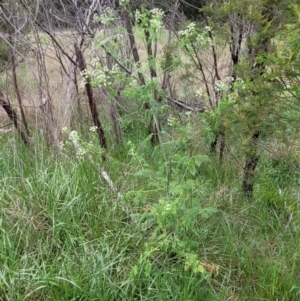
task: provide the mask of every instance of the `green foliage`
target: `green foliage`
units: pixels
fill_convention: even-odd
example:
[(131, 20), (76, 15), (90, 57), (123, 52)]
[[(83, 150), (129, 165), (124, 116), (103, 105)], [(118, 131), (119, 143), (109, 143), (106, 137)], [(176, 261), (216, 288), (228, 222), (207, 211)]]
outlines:
[(181, 59), (177, 50), (177, 44), (175, 43), (170, 42), (165, 46), (161, 60), (161, 63), (160, 63), (162, 70), (169, 72), (171, 72), (178, 68), (182, 64)]
[[(2, 154), (0, 162), (1, 180), (1, 247), (0, 258), (2, 269), (0, 280), (0, 294), (2, 299), (38, 300), (42, 298), (60, 299), (145, 300), (151, 299), (158, 300), (175, 298), (194, 300), (223, 300), (232, 296), (231, 286), (236, 287), (235, 298), (253, 301), (252, 289), (256, 288), (256, 298), (297, 300), (299, 283), (297, 275), (299, 237), (297, 229), (300, 222), (297, 188), (298, 179), (288, 167), (277, 161), (266, 158), (262, 161), (261, 179), (255, 195), (256, 203), (243, 202), (237, 188), (239, 183), (234, 171), (223, 178), (219, 176), (230, 168), (225, 164), (222, 168), (202, 154), (188, 155), (184, 128), (177, 120), (170, 129), (178, 129), (179, 136), (173, 142), (163, 144), (167, 162), (159, 149), (151, 150), (147, 138), (142, 144), (137, 140), (129, 142), (119, 160), (114, 152), (104, 164), (97, 153), (87, 152), (77, 159), (74, 144), (66, 144), (62, 156), (55, 158), (39, 146), (39, 157), (30, 155), (30, 151), (16, 144), (18, 157), (9, 152), (12, 140), (1, 140)], [(118, 193), (113, 193), (99, 173), (98, 166), (105, 168), (118, 187)], [(97, 144), (92, 133), (86, 137), (78, 137), (78, 143), (84, 148), (90, 144)], [(170, 173), (169, 185), (167, 185), (167, 166)], [(87, 159), (89, 155), (94, 156), (93, 162)], [(94, 163), (98, 156), (99, 165)]]
[(200, 49), (206, 48), (212, 45), (213, 45), (213, 41), (208, 34), (208, 33), (212, 29), (208, 26), (207, 26), (203, 28), (198, 25), (194, 22), (190, 22), (186, 27), (186, 28), (178, 32), (180, 44), (179, 44), (190, 56), (194, 56)]
[[(110, 148), (106, 161), (102, 160), (103, 152), (99, 148), (94, 126), (83, 134), (73, 129), (65, 129), (60, 135), (62, 149), (59, 154), (50, 153), (41, 140), (37, 140), (33, 150), (27, 149), (19, 143), (13, 134), (0, 137), (1, 152), (0, 163), (0, 266), (0, 300), (200, 300), (299, 300), (300, 281), (298, 276), (300, 236), (299, 177), (298, 132), (299, 68), (299, 46), (296, 39), (299, 34), (298, 10), (296, 6), (290, 23), (275, 36), (276, 48), (273, 53), (258, 53), (252, 61), (243, 57), (236, 69), (236, 78), (211, 79), (210, 88), (223, 96), (217, 107), (202, 114), (174, 112), (169, 106), (158, 103), (155, 99), (165, 100), (167, 91), (161, 91), (160, 75), (156, 78), (149, 77), (149, 70), (159, 62), (161, 70), (176, 74), (202, 51), (208, 51), (220, 41), (210, 38), (211, 28), (203, 28), (197, 23), (190, 23), (178, 33), (179, 40), (165, 46), (161, 57), (136, 63), (120, 54), (123, 46), (124, 30), (116, 29), (114, 39), (101, 34), (95, 44), (95, 53), (102, 55), (104, 47), (118, 62), (109, 67), (102, 65), (98, 59), (92, 60), (92, 68), (83, 73), (84, 80), (89, 78), (95, 88), (104, 88), (108, 93), (108, 101), (116, 97), (126, 104), (126, 112), (121, 113), (120, 122), (124, 135), (124, 143), (119, 147)], [(263, 31), (251, 40), (252, 46), (258, 45), (262, 37), (268, 35), (271, 23), (262, 19), (261, 4), (271, 4), (266, 1), (233, 1), (219, 6), (216, 15), (225, 19), (229, 15), (243, 13), (246, 21)], [(261, 158), (252, 202), (243, 198), (239, 191), (242, 168), (241, 160), (252, 151), (249, 147), (251, 134), (259, 130), (264, 144), (260, 153)], [(144, 35), (144, 29), (150, 29), (150, 42), (161, 39), (162, 14), (158, 11), (150, 11), (143, 8), (138, 15), (136, 33)], [(222, 163), (207, 155), (206, 149), (219, 130), (224, 130), (228, 151)], [(146, 128), (153, 118), (161, 118), (160, 144), (153, 148)], [(284, 162), (277, 155), (275, 145), (293, 141), (294, 153)], [(112, 26), (115, 16), (107, 10), (100, 21), (107, 26)], [(266, 73), (252, 67), (254, 63), (265, 67)], [(197, 84), (199, 96), (203, 81), (202, 77)], [(109, 176), (114, 186), (103, 176), (103, 170)], [(139, 81), (139, 73), (146, 79), (144, 84)], [(129, 6), (128, 1), (122, 1), (123, 8)], [(145, 103), (152, 107), (144, 111)], [(192, 75), (185, 73), (187, 81)]]

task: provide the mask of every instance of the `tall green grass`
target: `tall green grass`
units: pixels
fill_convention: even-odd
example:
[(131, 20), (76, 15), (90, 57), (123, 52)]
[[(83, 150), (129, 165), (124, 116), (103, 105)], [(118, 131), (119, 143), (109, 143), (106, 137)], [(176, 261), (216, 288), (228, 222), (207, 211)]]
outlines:
[[(59, 156), (53, 154), (41, 143), (34, 152), (25, 148), (13, 137), (1, 136), (0, 175), (0, 300), (196, 300), (300, 300), (299, 253), (300, 237), (298, 229), (300, 220), (297, 189), (298, 177), (283, 166), (279, 167), (268, 158), (263, 159), (259, 168), (260, 178), (257, 183), (253, 200), (244, 199), (239, 191), (240, 179), (237, 168), (228, 157), (221, 166), (213, 157), (197, 165), (198, 155), (188, 155), (183, 149), (180, 158), (173, 155), (178, 151), (178, 145), (165, 145), (165, 158), (159, 149), (151, 150), (147, 140), (140, 144), (135, 141), (119, 150), (112, 152), (104, 164), (101, 160), (92, 162), (87, 158), (77, 159), (73, 152), (66, 152)], [(116, 185), (117, 191), (113, 192), (99, 173), (99, 166), (107, 171)], [(172, 172), (167, 190), (166, 169), (167, 164)], [(134, 145), (134, 154), (128, 153)]]

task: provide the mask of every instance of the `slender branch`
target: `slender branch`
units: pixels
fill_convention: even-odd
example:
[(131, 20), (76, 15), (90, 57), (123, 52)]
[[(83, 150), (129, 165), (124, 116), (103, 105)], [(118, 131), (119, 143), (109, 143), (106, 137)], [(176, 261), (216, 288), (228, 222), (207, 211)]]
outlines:
[[(104, 132), (102, 125), (100, 121), (98, 112), (93, 93), (93, 89), (91, 84), (91, 80), (89, 76), (85, 76), (85, 87), (87, 94), (90, 108), (94, 124), (97, 128), (97, 130), (100, 146), (106, 150), (108, 149), (106, 140)], [(79, 68), (81, 72), (85, 72), (86, 70), (86, 63), (81, 50), (77, 44), (76, 42), (74, 46), (78, 64)], [(102, 158), (105, 159), (105, 156)]]
[[(52, 41), (66, 57), (75, 65), (76, 65), (76, 63), (67, 52), (63, 49), (61, 45), (56, 39), (52, 33), (46, 29), (39, 23), (35, 17), (34, 22), (44, 33), (45, 33), (49, 36)], [(19, 0), (24, 9), (30, 14), (31, 14), (29, 9), (26, 4), (25, 4), (23, 0)]]

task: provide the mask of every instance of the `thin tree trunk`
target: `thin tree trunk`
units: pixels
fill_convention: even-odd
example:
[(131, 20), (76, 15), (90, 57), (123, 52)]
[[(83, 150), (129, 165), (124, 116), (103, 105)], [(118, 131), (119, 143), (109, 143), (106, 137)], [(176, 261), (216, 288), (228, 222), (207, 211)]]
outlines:
[[(133, 57), (135, 63), (139, 68), (141, 61), (140, 63), (140, 59), (136, 44), (135, 38), (132, 25), (128, 11), (126, 11), (126, 10), (122, 12), (122, 19), (125, 25)], [(158, 143), (158, 130), (153, 117), (152, 117), (149, 123), (148, 128), (148, 135), (152, 135), (151, 140), (151, 144), (153, 145), (157, 145)], [(141, 85), (145, 85), (146, 82), (144, 76), (141, 72), (138, 72), (138, 77)], [(145, 102), (144, 107), (145, 110), (150, 110), (151, 108), (150, 104)], [(149, 57), (149, 47), (151, 48), (151, 43), (150, 46), (147, 45), (148, 55), (148, 59)], [(151, 75), (155, 75), (156, 72), (151, 71), (151, 67), (150, 69)], [(145, 36), (147, 40), (147, 36), (145, 35)], [(147, 43), (148, 45), (148, 40)], [(151, 52), (152, 54), (152, 49)]]
[(31, 21), (36, 48), (35, 54), (36, 54), (37, 69), (36, 74), (36, 80), (38, 88), (39, 94), (40, 104), (40, 108), (43, 114), (44, 121), (47, 134), (47, 144), (57, 150), (61, 149), (60, 143), (58, 137), (55, 119), (54, 120), (53, 107), (51, 98), (51, 94), (49, 91), (49, 82), (50, 80), (47, 71), (45, 50), (41, 44), (40, 32), (37, 27), (34, 23), (34, 20)]
[(216, 135), (214, 140), (210, 143), (210, 147), (209, 150), (211, 155), (215, 155), (217, 150), (217, 146), (219, 138), (220, 133), (218, 132), (214, 135)]
[(219, 135), (220, 143), (219, 159), (220, 162), (223, 162), (224, 154), (226, 143), (225, 138), (225, 134), (224, 130), (221, 130)]
[[(106, 139), (102, 125), (100, 121), (98, 112), (95, 100), (93, 94), (93, 89), (91, 84), (91, 80), (89, 76), (85, 76), (85, 87), (88, 98), (91, 113), (94, 124), (97, 128), (98, 137), (99, 141), (101, 147), (107, 151), (108, 150), (107, 145)], [(77, 44), (75, 43), (74, 45), (75, 49), (75, 53), (77, 58), (77, 62), (80, 70), (82, 72), (86, 71), (86, 63), (81, 50)], [(105, 156), (102, 158), (105, 159)]]
[(122, 133), (119, 120), (118, 113), (116, 107), (115, 99), (111, 99), (110, 104), (110, 114), (113, 124), (115, 135), (115, 141), (118, 146), (122, 140)]
[[(256, 45), (249, 48), (249, 52), (250, 56), (253, 55), (253, 64), (251, 69), (252, 73), (250, 78), (252, 82), (254, 82), (262, 77), (266, 73), (266, 68), (265, 61), (257, 58), (263, 55), (267, 55), (270, 50), (270, 43), (272, 39), (276, 34), (276, 30), (278, 25), (274, 20), (274, 10), (272, 2), (269, 2), (262, 13), (263, 19), (261, 23), (260, 33), (259, 31)], [(243, 176), (242, 191), (245, 196), (250, 197), (253, 195), (254, 183), (254, 173), (260, 158), (258, 151), (259, 142), (260, 134), (260, 130), (256, 128), (252, 134), (249, 149), (246, 153), (246, 155)], [(257, 95), (257, 91), (252, 91), (252, 95), (255, 96)], [(260, 124), (260, 117), (258, 111), (258, 120)]]
[[(232, 24), (230, 25), (231, 33), (231, 38), (230, 49), (232, 65), (232, 74), (233, 82), (232, 80), (230, 91), (233, 92), (233, 84), (236, 79), (236, 67), (240, 60), (240, 54), (242, 45), (243, 35), (243, 25), (242, 20), (240, 20), (241, 24), (237, 27), (236, 32)], [(216, 134), (215, 140), (210, 144), (210, 153), (215, 155), (218, 142), (220, 140), (219, 158), (220, 162), (223, 160), (226, 143), (225, 138), (225, 133), (223, 128)], [(218, 80), (220, 80), (220, 77), (218, 73), (216, 54), (214, 46), (212, 46), (212, 49), (214, 64), (215, 73)], [(213, 38), (210, 30), (209, 35), (211, 39)], [(207, 19), (205, 18), (206, 25), (209, 25)], [(237, 16), (241, 17), (240, 15)]]
[(14, 126), (16, 129), (25, 145), (28, 146), (30, 145), (30, 141), (26, 133), (24, 133), (20, 124), (16, 113), (9, 102), (5, 99), (4, 95), (0, 90), (0, 104), (6, 112), (11, 121), (13, 122)]
[[(134, 34), (133, 29), (128, 11), (123, 11), (122, 13), (122, 17), (127, 33), (130, 45), (130, 46), (134, 61), (139, 67), (140, 64), (140, 59), (136, 43)], [(138, 72), (138, 76), (139, 80), (142, 85), (145, 85), (145, 80), (143, 74), (140, 72)]]
[(246, 158), (245, 163), (243, 176), (242, 191), (244, 195), (248, 197), (252, 197), (253, 193), (254, 185), (254, 173), (260, 158), (260, 156), (258, 152), (258, 146), (260, 133), (259, 132), (255, 132), (252, 136), (251, 145), (250, 151), (246, 154)]
[[(116, 145), (120, 145), (122, 138), (122, 133), (118, 111), (116, 106), (116, 102), (120, 102), (120, 92), (121, 91), (117, 90), (115, 96), (111, 97), (109, 91), (105, 88), (103, 86), (102, 90), (104, 94), (108, 100), (109, 109), (109, 113), (111, 120), (113, 124), (115, 141)], [(112, 59), (107, 53), (106, 60), (106, 65), (111, 71), (112, 67)], [(102, 63), (101, 61), (101, 65), (105, 65)]]
[[(67, 90), (65, 103), (63, 117), (62, 124), (62, 128), (65, 127), (70, 127), (71, 121), (72, 107), (72, 103), (74, 99), (72, 91), (75, 84), (75, 80), (76, 66), (71, 61), (70, 63), (69, 72), (69, 76), (67, 86)], [(74, 60), (76, 59), (74, 58), (73, 58)]]
[(148, 29), (145, 29), (144, 32), (145, 37), (146, 41), (146, 47), (148, 59), (148, 63), (150, 71), (150, 75), (152, 79), (157, 77), (157, 75), (155, 63), (154, 61), (155, 57), (153, 54), (152, 47), (152, 43), (150, 37), (150, 33)]
[(61, 147), (59, 141), (57, 133), (57, 130), (55, 126), (52, 109), (51, 100), (48, 95), (43, 94), (43, 92), (41, 92), (42, 94), (40, 107), (43, 114), (44, 119), (48, 138), (48, 141), (49, 145), (57, 149), (59, 151)]
[(30, 136), (29, 132), (28, 125), (25, 114), (23, 106), (19, 88), (18, 83), (16, 71), (16, 63), (15, 50), (11, 47), (10, 46), (11, 57), (12, 71), (14, 88), (16, 93), (17, 98), (20, 111), (22, 120), (27, 136)]
[[(150, 72), (150, 76), (152, 80), (156, 78), (157, 76), (156, 68), (154, 58), (155, 60), (155, 55), (153, 54), (152, 47), (152, 42), (150, 36), (150, 32), (146, 29), (145, 28), (144, 33), (146, 41), (146, 46), (148, 59), (148, 63)], [(151, 144), (154, 146), (158, 144), (159, 144), (159, 135), (160, 127), (159, 120), (157, 120), (158, 124), (158, 126), (156, 123), (154, 119), (154, 117), (152, 117), (149, 123), (148, 128), (148, 133), (152, 135), (151, 140)], [(159, 102), (157, 95), (157, 90), (156, 88), (153, 92), (153, 97), (155, 101)], [(150, 109), (150, 104), (149, 107)]]
[[(5, 22), (4, 20), (5, 25), (4, 32), (7, 32), (8, 41), (11, 57), (10, 55), (10, 60), (12, 67), (12, 75), (14, 87), (17, 98), (20, 111), (21, 115), (21, 119), (27, 136), (29, 137), (30, 135), (28, 127), (28, 124), (26, 119), (21, 96), (19, 88), (16, 70), (17, 66), (16, 65), (16, 51), (14, 39), (17, 35), (16, 28), (13, 23), (8, 18), (4, 18)], [(0, 6), (3, 10), (3, 4), (1, 0)]]

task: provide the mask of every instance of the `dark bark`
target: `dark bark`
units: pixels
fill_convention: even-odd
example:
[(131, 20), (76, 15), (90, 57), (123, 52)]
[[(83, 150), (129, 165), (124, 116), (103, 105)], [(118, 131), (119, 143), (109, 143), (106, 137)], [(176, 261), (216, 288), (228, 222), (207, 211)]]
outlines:
[[(138, 52), (132, 25), (128, 11), (123, 11), (122, 14), (122, 19), (124, 23), (127, 33), (130, 45), (130, 48), (133, 56), (134, 62), (138, 65), (140, 65), (140, 59), (139, 54)], [(145, 81), (144, 77), (142, 73), (138, 72), (138, 76), (139, 80), (142, 85), (145, 85)]]
[(150, 33), (148, 29), (146, 29), (145, 28), (144, 33), (146, 40), (146, 47), (148, 59), (148, 62), (150, 71), (150, 75), (152, 79), (157, 77), (157, 74), (154, 60), (155, 58), (153, 54), (152, 48), (152, 44), (150, 36)]
[(216, 135), (215, 139), (211, 142), (210, 147), (210, 154), (212, 155), (216, 154), (218, 140), (219, 138), (219, 131)]
[(224, 155), (226, 144), (225, 137), (225, 133), (224, 129), (217, 131), (215, 139), (211, 142), (210, 147), (210, 153), (211, 155), (215, 155), (217, 152), (217, 147), (219, 141), (219, 158), (220, 162), (222, 162)]
[(245, 163), (243, 177), (242, 190), (243, 194), (247, 197), (252, 197), (253, 193), (254, 185), (254, 173), (260, 158), (260, 156), (258, 152), (258, 146), (260, 133), (259, 132), (255, 132), (252, 136), (250, 145), (251, 145), (250, 151), (247, 153)]
[[(16, 70), (17, 66), (16, 57), (16, 50), (14, 40), (14, 36), (16, 35), (15, 30), (15, 28), (13, 24), (13, 21), (8, 18), (4, 18), (5, 22), (5, 27), (4, 32), (6, 32), (8, 37), (10, 53), (10, 61), (12, 68), (12, 74), (14, 87), (17, 98), (23, 124), (26, 134), (29, 138), (29, 131), (27, 122), (23, 106), (17, 78), (17, 74)], [(1, 0), (0, 5), (1, 9), (4, 9), (3, 3)]]
[[(152, 47), (152, 43), (150, 35), (150, 33), (147, 28), (146, 30), (145, 28), (144, 33), (146, 41), (146, 47), (148, 59), (148, 63), (150, 72), (150, 76), (152, 80), (157, 77), (157, 75), (155, 63), (155, 55), (153, 54)], [(157, 121), (158, 125), (156, 123), (153, 117), (152, 117), (148, 126), (148, 133), (152, 135), (151, 138), (151, 142), (152, 146), (158, 145), (159, 143), (159, 135), (160, 127), (158, 119)], [(155, 101), (159, 102), (158, 97), (158, 92), (156, 88), (153, 92), (153, 97)], [(150, 110), (150, 106), (149, 104), (149, 108)]]
[(232, 71), (233, 83), (236, 79), (236, 72), (235, 68), (239, 62), (240, 60), (240, 55), (242, 44), (243, 36), (244, 29), (242, 16), (239, 14), (237, 14), (238, 18), (239, 19), (235, 22), (241, 22), (237, 24), (232, 24), (230, 25), (231, 35), (231, 42), (230, 46), (231, 58), (233, 66), (233, 73)]
[[(233, 85), (236, 79), (236, 67), (239, 63), (243, 37), (243, 32), (244, 30), (242, 20), (242, 16), (238, 15), (240, 18), (240, 24), (230, 24), (231, 36), (231, 40), (230, 49), (232, 65), (232, 76), (233, 80), (231, 86), (230, 91), (233, 92)], [(218, 141), (220, 141), (219, 156), (219, 160), (222, 162), (224, 155), (225, 147), (226, 145), (224, 128), (217, 133), (214, 141), (210, 145), (210, 154), (216, 154)], [(214, 65), (215, 67), (216, 76), (219, 80), (218, 75), (217, 61), (216, 58), (215, 49), (213, 48)], [(205, 17), (207, 26), (208, 22)], [(209, 31), (209, 32), (211, 36), (211, 32)]]
[[(93, 93), (93, 89), (91, 84), (91, 80), (89, 76), (85, 76), (85, 87), (88, 98), (91, 113), (94, 124), (97, 128), (97, 132), (99, 141), (101, 147), (107, 151), (108, 150), (107, 145), (106, 138), (104, 132), (99, 116), (96, 104)], [(86, 63), (81, 50), (76, 43), (74, 45), (75, 49), (75, 53), (77, 58), (77, 62), (80, 70), (81, 72), (85, 72), (86, 70)], [(105, 155), (103, 158), (105, 159)]]
[(115, 141), (118, 146), (121, 143), (122, 139), (122, 132), (119, 120), (119, 118), (116, 106), (115, 101), (113, 98), (110, 102), (110, 114), (113, 124), (115, 135)]
[(15, 50), (11, 47), (10, 46), (11, 54), (11, 59), (12, 69), (13, 81), (16, 94), (18, 102), (21, 115), (23, 124), (27, 135), (29, 136), (30, 135), (29, 132), (28, 124), (26, 118), (23, 106), (20, 92), (17, 78), (16, 69)]
[[(122, 131), (121, 127), (120, 120), (117, 108), (116, 103), (120, 103), (121, 94), (119, 88), (116, 92), (116, 95), (109, 100), (109, 106), (110, 116), (113, 124), (115, 136), (115, 141), (116, 145), (120, 144), (122, 140)], [(112, 58), (107, 54), (106, 59), (106, 64), (110, 71), (111, 70), (113, 66), (112, 62), (113, 62)], [(102, 88), (103, 93), (106, 95), (107, 99), (109, 99), (109, 92), (106, 88)]]
[[(198, 49), (192, 43), (192, 46), (195, 57), (194, 56), (190, 56), (196, 67), (198, 68), (201, 73), (205, 87), (211, 109), (215, 108), (215, 106), (213, 103), (212, 98), (209, 87), (209, 82), (205, 73), (203, 64), (202, 63), (201, 59), (198, 54)], [(184, 46), (188, 54), (189, 52), (189, 50), (187, 46)]]
[[(266, 56), (270, 51), (270, 46), (272, 38), (275, 36), (278, 25), (276, 22), (274, 12), (273, 3), (271, 0), (269, 3), (267, 2), (263, 11), (262, 12), (262, 19), (256, 40), (256, 43), (251, 45), (249, 48), (249, 57), (253, 60), (250, 77), (250, 81), (254, 82), (260, 79), (266, 72), (266, 68), (265, 61), (261, 59), (262, 56)], [(251, 197), (253, 195), (255, 170), (259, 161), (260, 157), (258, 151), (258, 147), (260, 135), (260, 131), (261, 130), (257, 129), (253, 131), (250, 142), (249, 149), (246, 154), (243, 176), (242, 190), (243, 194), (247, 197)], [(252, 90), (252, 96), (257, 97), (258, 92)], [(255, 124), (259, 124), (261, 121), (259, 116), (260, 112), (258, 110), (258, 122)]]
[(219, 157), (219, 161), (222, 162), (223, 160), (226, 143), (225, 140), (225, 132), (223, 131), (221, 131), (219, 135), (220, 139), (220, 146)]
[(30, 142), (26, 134), (27, 133), (24, 133), (18, 119), (18, 117), (16, 113), (9, 102), (6, 100), (2, 92), (0, 90), (0, 104), (6, 112), (8, 116), (13, 123), (21, 138), (25, 145), (28, 146), (30, 145)]

